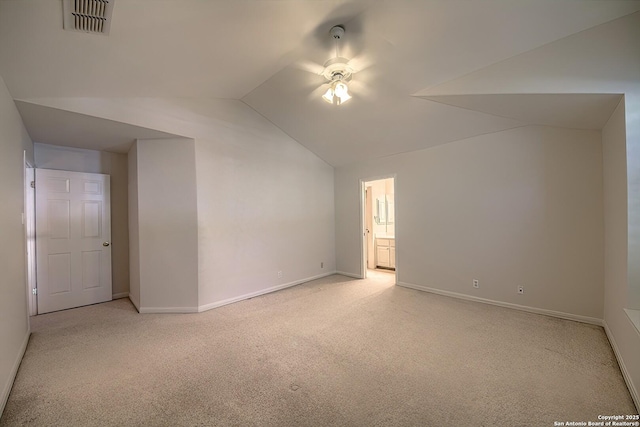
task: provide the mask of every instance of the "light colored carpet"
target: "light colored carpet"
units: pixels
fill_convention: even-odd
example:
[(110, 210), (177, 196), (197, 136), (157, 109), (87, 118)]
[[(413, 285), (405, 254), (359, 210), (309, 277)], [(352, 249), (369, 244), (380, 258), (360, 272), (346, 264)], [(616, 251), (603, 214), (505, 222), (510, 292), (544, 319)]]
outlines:
[(636, 414), (603, 328), (391, 286), (393, 275), (374, 271), (370, 280), (354, 280), (336, 275), (200, 314), (178, 315), (139, 315), (127, 299), (39, 316), (32, 319), (32, 336), (0, 425), (71, 426), (397, 426), (552, 426), (555, 421), (596, 421), (599, 414)]

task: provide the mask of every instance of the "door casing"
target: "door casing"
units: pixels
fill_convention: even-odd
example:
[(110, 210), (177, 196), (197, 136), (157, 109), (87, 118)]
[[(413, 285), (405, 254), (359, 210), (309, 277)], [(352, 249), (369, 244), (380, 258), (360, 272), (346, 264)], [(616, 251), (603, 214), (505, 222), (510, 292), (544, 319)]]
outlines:
[(360, 179), (359, 184), (360, 216), (360, 255), (361, 265), (360, 278), (366, 278), (367, 268), (367, 234), (366, 229), (367, 223), (366, 216), (367, 212), (366, 201), (366, 190), (368, 182), (389, 179), (393, 179), (394, 193), (394, 197), (396, 201), (394, 204), (395, 230), (395, 240), (396, 250), (394, 254), (395, 260), (395, 271), (396, 283), (398, 282), (399, 266), (397, 255), (399, 227), (398, 226), (398, 211), (397, 207), (398, 195), (397, 174), (390, 174), (364, 179)]

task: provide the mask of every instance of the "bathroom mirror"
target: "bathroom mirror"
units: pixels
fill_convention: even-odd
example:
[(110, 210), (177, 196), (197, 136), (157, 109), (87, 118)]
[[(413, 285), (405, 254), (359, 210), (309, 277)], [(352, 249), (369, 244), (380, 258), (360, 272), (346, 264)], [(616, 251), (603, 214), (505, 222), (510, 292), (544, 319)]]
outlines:
[(386, 214), (387, 210), (386, 203), (386, 197), (385, 196), (377, 198), (377, 204), (376, 202), (377, 209), (377, 213), (376, 220), (377, 224), (382, 225), (386, 224), (387, 220), (387, 216)]
[(376, 213), (375, 220), (378, 225), (382, 225), (393, 224), (394, 220), (394, 208), (393, 195), (387, 195), (376, 198)]

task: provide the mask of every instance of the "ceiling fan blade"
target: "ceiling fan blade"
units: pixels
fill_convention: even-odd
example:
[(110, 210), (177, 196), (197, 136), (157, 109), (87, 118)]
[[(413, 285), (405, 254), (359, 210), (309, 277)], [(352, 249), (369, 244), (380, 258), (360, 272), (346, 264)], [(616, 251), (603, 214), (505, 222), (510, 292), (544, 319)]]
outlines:
[(295, 67), (301, 70), (309, 72), (317, 75), (321, 75), (324, 69), (324, 67), (323, 66), (312, 61), (304, 60), (302, 60), (295, 63)]
[(373, 89), (370, 85), (358, 80), (354, 80), (349, 83), (350, 93), (353, 97), (366, 99), (368, 101), (374, 101), (376, 97)]
[(355, 73), (365, 70), (369, 68), (375, 64), (371, 59), (371, 58), (366, 55), (362, 55), (362, 54), (352, 58), (348, 61), (348, 65), (352, 67)]

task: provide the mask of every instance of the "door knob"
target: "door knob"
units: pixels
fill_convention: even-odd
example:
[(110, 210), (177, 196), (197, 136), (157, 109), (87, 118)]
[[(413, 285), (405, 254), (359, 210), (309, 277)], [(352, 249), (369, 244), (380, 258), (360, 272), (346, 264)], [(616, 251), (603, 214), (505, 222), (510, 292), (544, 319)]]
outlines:
[(103, 242), (103, 244), (101, 244), (105, 247), (107, 247), (111, 244), (108, 242)]

